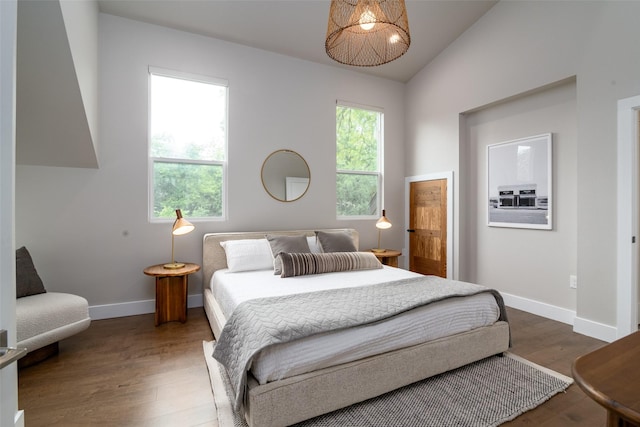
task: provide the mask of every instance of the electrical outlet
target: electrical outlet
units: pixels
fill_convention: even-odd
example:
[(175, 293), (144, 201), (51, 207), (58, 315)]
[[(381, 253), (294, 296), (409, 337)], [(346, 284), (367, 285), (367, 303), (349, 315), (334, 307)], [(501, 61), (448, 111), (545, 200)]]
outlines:
[(569, 287), (573, 289), (577, 289), (577, 276), (573, 275), (570, 275), (570, 278)]

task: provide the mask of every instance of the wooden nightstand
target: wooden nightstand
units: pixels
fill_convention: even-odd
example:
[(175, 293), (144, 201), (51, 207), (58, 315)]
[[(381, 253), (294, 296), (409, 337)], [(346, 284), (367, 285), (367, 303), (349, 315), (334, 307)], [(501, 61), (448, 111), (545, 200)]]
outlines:
[(402, 255), (400, 251), (386, 249), (382, 252), (375, 252), (371, 250), (374, 254), (380, 261), (384, 265), (386, 265), (394, 267), (398, 267), (398, 257)]
[(166, 322), (175, 321), (186, 322), (187, 318), (187, 307), (188, 275), (200, 271), (200, 266), (196, 264), (186, 263), (184, 267), (177, 269), (166, 269), (163, 264), (156, 265), (148, 267), (144, 270), (144, 274), (156, 277), (156, 299), (155, 322), (156, 326)]

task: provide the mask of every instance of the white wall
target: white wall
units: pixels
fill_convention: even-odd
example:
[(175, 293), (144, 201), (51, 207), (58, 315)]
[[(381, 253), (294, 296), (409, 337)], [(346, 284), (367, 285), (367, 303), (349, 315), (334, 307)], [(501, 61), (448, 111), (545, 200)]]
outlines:
[(97, 6), (94, 0), (78, 1), (22, 1), (18, 2), (16, 127), (17, 131), (16, 155), (18, 164), (97, 168), (97, 156), (94, 141), (97, 131), (98, 106), (97, 93), (98, 84), (97, 43)]
[[(474, 242), (469, 247), (482, 249), (468, 252), (463, 275), (473, 282), (499, 288), (504, 293), (551, 305), (576, 312), (576, 291), (569, 288), (569, 275), (577, 275), (577, 194), (576, 82), (572, 80), (567, 83), (519, 98), (485, 108), (467, 115), (465, 119), (467, 142), (460, 149), (467, 151), (469, 160), (468, 175), (467, 220), (466, 229), (469, 242)], [(487, 227), (487, 146), (492, 144), (552, 132), (553, 144), (552, 161), (553, 229), (548, 231), (493, 227)]]
[[(404, 110), (402, 84), (200, 36), (101, 14), (99, 24), (100, 102), (100, 169), (89, 169), (18, 166), (16, 186), (17, 244), (28, 246), (48, 290), (73, 292), (86, 297), (91, 306), (150, 300), (154, 298), (153, 279), (143, 275), (142, 270), (149, 265), (165, 262), (170, 258), (170, 223), (150, 224), (147, 217), (147, 71), (149, 65), (227, 79), (230, 86), (228, 220), (219, 222), (196, 222), (196, 231), (176, 239), (176, 259), (201, 263), (201, 239), (204, 232), (329, 227), (356, 227), (361, 233), (361, 247), (375, 247), (377, 240), (375, 221), (337, 221), (335, 213), (335, 104), (337, 99), (385, 108), (385, 207), (391, 219), (403, 217), (402, 187), (404, 178), (403, 124)], [(277, 202), (263, 190), (260, 177), (261, 162), (272, 152), (282, 148), (294, 149), (305, 158), (311, 170), (311, 186), (303, 199), (290, 203)], [(401, 248), (404, 233), (400, 226), (384, 234), (388, 246)], [(191, 277), (189, 294), (201, 293), (202, 286), (199, 273)]]
[[(460, 151), (461, 136), (459, 114), (519, 95), (577, 75), (577, 241), (576, 258), (579, 283), (576, 302), (577, 316), (595, 325), (614, 326), (616, 321), (615, 297), (616, 293), (616, 198), (616, 100), (640, 93), (640, 56), (637, 41), (640, 34), (637, 18), (640, 14), (640, 2), (500, 2), (434, 61), (417, 75), (407, 86), (406, 176), (449, 170), (464, 175), (463, 165), (468, 161)], [(466, 200), (459, 195), (467, 191), (459, 182), (470, 182), (463, 176), (456, 186), (458, 213), (468, 208)], [(459, 239), (458, 250), (468, 237), (468, 230), (461, 226), (459, 214), (456, 219), (456, 234)], [(487, 249), (479, 245), (469, 249), (479, 254)], [(517, 292), (526, 293), (525, 286)], [(548, 298), (555, 300), (555, 294)]]

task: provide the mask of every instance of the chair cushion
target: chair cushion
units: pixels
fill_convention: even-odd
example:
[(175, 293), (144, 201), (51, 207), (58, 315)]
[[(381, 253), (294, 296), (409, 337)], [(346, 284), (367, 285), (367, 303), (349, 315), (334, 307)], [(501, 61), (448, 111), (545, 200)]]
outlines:
[(89, 326), (90, 322), (88, 311), (88, 303), (85, 298), (71, 294), (51, 292), (19, 298), (16, 305), (16, 316), (17, 342), (19, 346), (25, 347), (30, 351), (52, 343), (68, 337), (85, 329)]

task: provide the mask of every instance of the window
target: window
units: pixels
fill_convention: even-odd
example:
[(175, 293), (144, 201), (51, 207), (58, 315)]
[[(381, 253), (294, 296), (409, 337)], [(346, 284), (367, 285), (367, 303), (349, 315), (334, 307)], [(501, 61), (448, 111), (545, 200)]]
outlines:
[(336, 108), (336, 152), (337, 186), (337, 218), (356, 217), (377, 218), (380, 214), (382, 181), (383, 113), (372, 109), (339, 104)]
[(185, 217), (193, 218), (219, 219), (224, 217), (225, 208), (228, 87), (226, 81), (153, 68), (149, 68), (150, 94), (149, 144), (150, 220), (175, 219), (175, 209), (180, 209)]

